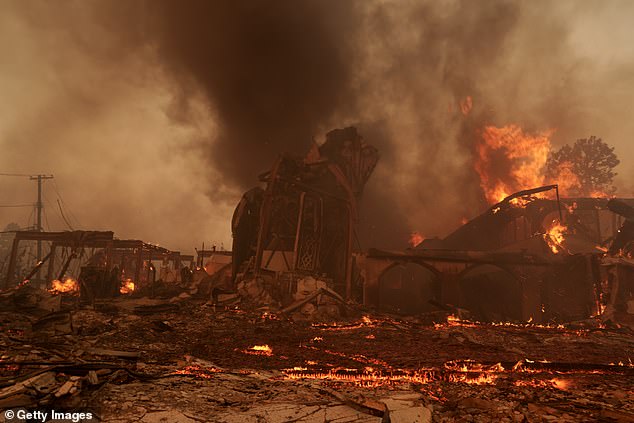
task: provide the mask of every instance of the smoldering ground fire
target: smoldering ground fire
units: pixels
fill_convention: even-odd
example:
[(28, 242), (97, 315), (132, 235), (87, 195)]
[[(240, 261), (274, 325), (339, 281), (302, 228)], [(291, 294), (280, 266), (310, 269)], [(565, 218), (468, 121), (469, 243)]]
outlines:
[[(31, 202), (39, 174), (55, 175), (41, 183), (42, 195), (29, 222), (20, 207), (0, 208), (0, 218), (18, 222), (2, 235), (0, 340), (2, 344), (0, 406), (89, 412), (103, 420), (228, 421), (534, 421), (628, 421), (632, 419), (632, 220), (629, 102), (631, 50), (584, 31), (589, 27), (618, 28), (631, 6), (620, 4), (617, 10), (591, 3), (487, 2), (199, 2), (138, 2), (124, 4), (90, 3), (4, 5), (0, 38), (22, 52), (5, 74), (4, 97), (14, 100), (0, 119), (1, 139), (10, 139), (0, 160), (6, 206)], [(581, 158), (601, 157), (607, 180), (589, 177)]]

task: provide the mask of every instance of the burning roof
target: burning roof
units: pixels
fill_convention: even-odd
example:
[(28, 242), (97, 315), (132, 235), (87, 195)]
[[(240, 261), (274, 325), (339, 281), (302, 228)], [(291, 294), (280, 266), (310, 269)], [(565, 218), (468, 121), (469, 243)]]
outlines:
[[(566, 251), (572, 253), (603, 253), (617, 234), (623, 219), (608, 206), (615, 202), (606, 198), (565, 198), (549, 199), (539, 195), (556, 188), (555, 184), (513, 194), (492, 206), (482, 214), (470, 220), (441, 240), (424, 240), (417, 248), (426, 249), (446, 249), (482, 251), (511, 250), (517, 251), (526, 250), (536, 253), (558, 253)], [(619, 204), (634, 204), (634, 199), (621, 199)]]

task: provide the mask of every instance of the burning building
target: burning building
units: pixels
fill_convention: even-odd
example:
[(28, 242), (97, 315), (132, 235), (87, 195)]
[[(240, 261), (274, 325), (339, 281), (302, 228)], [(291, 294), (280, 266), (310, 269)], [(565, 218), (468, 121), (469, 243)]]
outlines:
[[(580, 320), (603, 313), (609, 297), (613, 304), (617, 297), (623, 302), (631, 298), (631, 283), (623, 268), (622, 274), (609, 276), (604, 269), (608, 262), (615, 265), (614, 260), (603, 256), (626, 255), (634, 239), (627, 233), (634, 199), (579, 198), (559, 198), (557, 185), (552, 185), (518, 192), (493, 205), (484, 213), (466, 223), (442, 239), (426, 239), (404, 252), (371, 250), (364, 256), (365, 302), (386, 310), (400, 310), (415, 314), (445, 307), (469, 311), (474, 318), (491, 321), (513, 320), (539, 322)], [(626, 292), (616, 295), (617, 283), (612, 282), (613, 287), (606, 293), (606, 282), (619, 279)], [(557, 192), (556, 199), (546, 199), (541, 194), (552, 190)]]

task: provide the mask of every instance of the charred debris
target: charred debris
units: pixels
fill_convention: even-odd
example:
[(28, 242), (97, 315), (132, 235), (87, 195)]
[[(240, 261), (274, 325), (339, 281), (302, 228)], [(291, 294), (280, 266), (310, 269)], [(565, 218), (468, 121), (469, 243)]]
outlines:
[(350, 302), (355, 302), (379, 311), (413, 314), (455, 311), (471, 318), (486, 321), (529, 321), (537, 323), (576, 321), (600, 315), (602, 319), (628, 321), (634, 312), (633, 294), (634, 264), (631, 258), (633, 237), (634, 199), (560, 198), (557, 184), (516, 192), (442, 239), (427, 239), (415, 247), (402, 251), (386, 251), (374, 248), (364, 251), (354, 248), (356, 218), (359, 213), (359, 196), (378, 159), (378, 152), (362, 140), (353, 127), (330, 132), (324, 145), (314, 147), (306, 158), (281, 157), (271, 170), (260, 177), (266, 188), (256, 188), (246, 193), (235, 212), (232, 224), (234, 237), (232, 281), (243, 300), (262, 306), (272, 306), (284, 312), (311, 318), (342, 313)]
[[(105, 421), (361, 421), (368, 422), (451, 421), (468, 415), (471, 421), (633, 421), (634, 413), (631, 391), (634, 302), (634, 199), (560, 198), (556, 184), (513, 193), (442, 239), (428, 239), (401, 251), (359, 248), (355, 233), (363, 190), (380, 158), (377, 150), (363, 140), (354, 127), (331, 131), (322, 145), (314, 144), (305, 158), (283, 155), (259, 178), (262, 185), (246, 192), (235, 209), (231, 225), (233, 240), (232, 252), (202, 248), (195, 257), (137, 240), (117, 239), (112, 232), (17, 232), (8, 245), (0, 294), (0, 408), (43, 407), (70, 410), (82, 407)], [(30, 267), (21, 246), (39, 241), (51, 244), (47, 255)]]
[[(634, 259), (634, 199), (580, 198), (560, 198), (557, 184), (515, 192), (440, 240), (432, 237), (401, 251), (388, 251), (377, 248), (361, 251), (356, 234), (362, 192), (379, 159), (378, 150), (365, 142), (354, 127), (330, 131), (322, 145), (313, 144), (306, 157), (280, 156), (269, 171), (258, 176), (262, 185), (245, 192), (230, 221), (233, 238), (232, 252), (200, 249), (196, 258), (137, 240), (120, 240), (111, 232), (80, 231), (68, 232), (17, 232), (3, 264), (5, 291), (29, 284), (32, 279), (43, 281), (47, 290), (78, 292), (84, 304), (131, 293), (153, 297), (169, 292), (197, 296), (217, 303), (220, 297), (241, 303), (242, 307), (263, 308), (296, 318), (316, 319), (337, 317), (358, 306), (383, 312), (411, 315), (451, 311), (483, 321), (562, 322), (596, 318), (628, 321), (634, 313)], [(25, 268), (19, 255), (21, 242), (50, 242), (49, 253), (32, 268)], [(71, 264), (76, 263), (75, 278), (67, 278)]]

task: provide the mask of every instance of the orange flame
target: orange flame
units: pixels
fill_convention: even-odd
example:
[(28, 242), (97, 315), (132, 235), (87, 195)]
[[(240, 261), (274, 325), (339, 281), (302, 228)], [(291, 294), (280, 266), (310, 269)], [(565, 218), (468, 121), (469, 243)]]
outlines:
[(552, 252), (556, 254), (563, 250), (563, 243), (565, 240), (565, 234), (567, 230), (567, 226), (563, 225), (557, 220), (553, 220), (544, 237), (544, 238)]
[(388, 371), (376, 370), (372, 367), (365, 366), (363, 370), (344, 368), (336, 368), (327, 370), (319, 369), (308, 370), (304, 367), (296, 367), (283, 370), (285, 378), (290, 380), (317, 379), (335, 382), (351, 383), (357, 386), (366, 387), (377, 387), (385, 385), (396, 385), (404, 383), (410, 383), (425, 384), (443, 380), (454, 383), (462, 383), (479, 385), (486, 384), (493, 384), (497, 379), (499, 374), (506, 370), (499, 364), (487, 366), (468, 360), (459, 362), (446, 362), (443, 369), (422, 368), (415, 370), (392, 369)]
[[(541, 186), (545, 184), (557, 184), (559, 188), (559, 193), (564, 196), (576, 196), (580, 195), (598, 198), (607, 198), (611, 196), (605, 192), (596, 190), (588, 193), (584, 192), (579, 175), (575, 173), (574, 165), (569, 161), (564, 161), (558, 164), (557, 168), (552, 170), (548, 180), (546, 180), (546, 164), (552, 146), (550, 140), (553, 130), (542, 131), (535, 134), (529, 134), (525, 132), (517, 125), (508, 125), (503, 127), (487, 126), (482, 130), (478, 139), (475, 150), (476, 155), (474, 166), (480, 177), (480, 184), (489, 203), (498, 203), (512, 193), (522, 190)], [(543, 197), (544, 193), (528, 198), (518, 198), (511, 201), (512, 206), (523, 207), (532, 200)]]
[(214, 368), (201, 367), (197, 365), (193, 365), (187, 366), (185, 368), (174, 371), (172, 374), (184, 375), (188, 375), (193, 376), (204, 379), (211, 379), (214, 373), (218, 373), (222, 371), (221, 370)]
[[(533, 135), (527, 134), (518, 125), (509, 125), (500, 128), (486, 125), (476, 146), (476, 156), (475, 169), (481, 178), (481, 186), (489, 203), (496, 203), (513, 193), (520, 190), (543, 185), (544, 178), (543, 171), (550, 149), (550, 137), (553, 131), (551, 130)], [(505, 169), (504, 174), (498, 169)]]
[(410, 234), (409, 240), (408, 242), (412, 249), (413, 248), (414, 248), (423, 242), (426, 239), (419, 232), (415, 231)]
[(53, 293), (62, 293), (79, 292), (79, 285), (76, 279), (71, 278), (67, 278), (62, 282), (58, 280), (53, 280), (51, 289), (49, 291)]
[(131, 293), (135, 291), (135, 283), (131, 280), (133, 279), (126, 279), (123, 283), (123, 284), (120, 288), (120, 293), (123, 294), (127, 294)]
[(575, 173), (573, 169), (573, 163), (566, 161), (559, 163), (557, 168), (553, 177), (557, 182), (561, 193), (566, 193), (571, 192), (574, 190), (579, 190), (581, 185), (579, 178)]
[(248, 348), (250, 349), (243, 350), (244, 353), (253, 355), (257, 355), (272, 356), (273, 354), (272, 349), (268, 346), (270, 345), (255, 345), (255, 346)]

